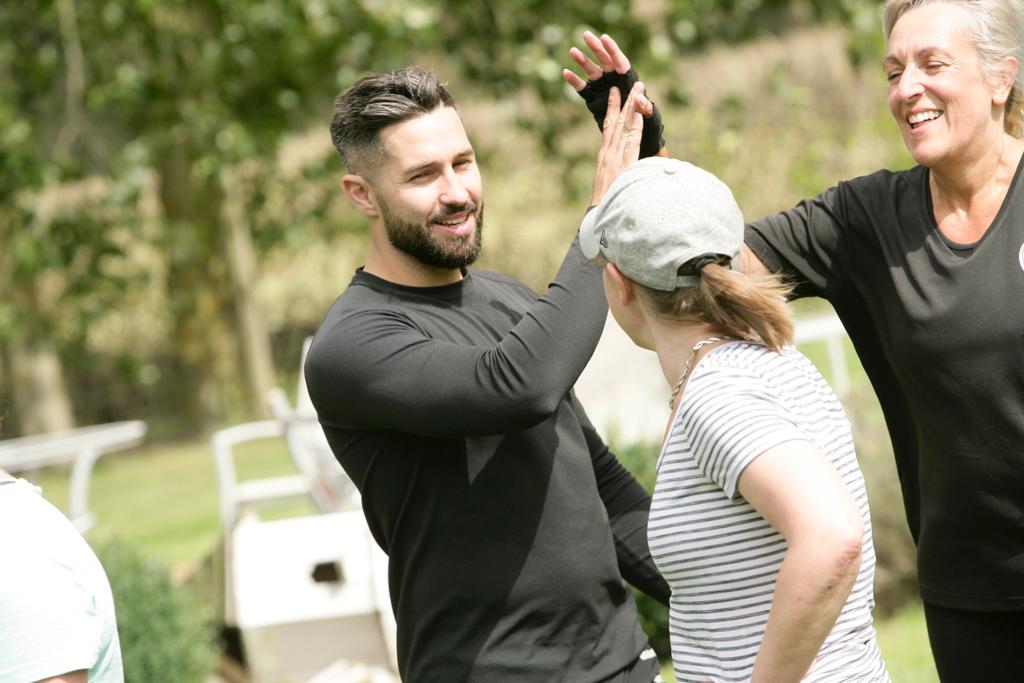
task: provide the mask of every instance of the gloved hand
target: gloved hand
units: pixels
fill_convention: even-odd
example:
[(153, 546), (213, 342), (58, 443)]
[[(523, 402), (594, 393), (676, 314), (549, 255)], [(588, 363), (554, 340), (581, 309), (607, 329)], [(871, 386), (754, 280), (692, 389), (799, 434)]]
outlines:
[[(618, 88), (621, 99), (629, 94), (634, 84), (639, 80), (635, 70), (631, 67), (625, 74), (614, 71), (603, 71), (601, 76), (595, 80), (588, 80), (585, 85), (578, 93), (583, 98), (599, 127), (603, 132), (603, 125), (608, 106), (608, 94), (612, 87)], [(660, 113), (652, 101), (653, 113), (643, 117), (643, 129), (640, 145), (640, 158), (655, 156), (665, 145), (663, 125)]]

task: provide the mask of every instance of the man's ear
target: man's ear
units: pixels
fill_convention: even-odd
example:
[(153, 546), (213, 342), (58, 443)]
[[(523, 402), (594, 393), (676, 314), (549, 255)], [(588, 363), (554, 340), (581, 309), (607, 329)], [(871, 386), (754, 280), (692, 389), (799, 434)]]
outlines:
[(343, 189), (350, 199), (363, 213), (369, 217), (375, 217), (379, 216), (379, 209), (371, 186), (363, 176), (354, 174), (346, 174), (342, 179), (342, 183)]
[(624, 307), (633, 302), (636, 296), (636, 292), (634, 288), (634, 283), (624, 275), (619, 270), (614, 264), (609, 262), (605, 266), (605, 273), (612, 286), (612, 291)]

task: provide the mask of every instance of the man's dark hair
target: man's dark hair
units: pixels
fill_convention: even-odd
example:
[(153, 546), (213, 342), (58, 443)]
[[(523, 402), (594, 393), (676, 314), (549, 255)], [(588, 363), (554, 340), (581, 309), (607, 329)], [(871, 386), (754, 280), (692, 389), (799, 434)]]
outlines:
[(379, 138), (379, 131), (386, 127), (430, 112), (442, 106), (455, 107), (454, 100), (446, 88), (438, 80), (434, 73), (417, 66), (408, 66), (383, 74), (373, 74), (362, 78), (336, 98), (330, 130), (332, 140), (348, 170), (354, 173), (364, 173), (374, 166), (386, 160), (386, 152)]

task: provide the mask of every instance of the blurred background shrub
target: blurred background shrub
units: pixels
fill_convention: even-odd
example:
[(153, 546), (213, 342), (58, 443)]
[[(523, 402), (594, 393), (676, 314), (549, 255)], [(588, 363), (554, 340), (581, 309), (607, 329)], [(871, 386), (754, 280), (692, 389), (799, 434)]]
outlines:
[(106, 571), (114, 597), (126, 683), (194, 683), (205, 680), (217, 667), (217, 633), (210, 610), (184, 588), (172, 585), (167, 566), (148, 557), (134, 546), (122, 540), (108, 540), (96, 545), (96, 552)]

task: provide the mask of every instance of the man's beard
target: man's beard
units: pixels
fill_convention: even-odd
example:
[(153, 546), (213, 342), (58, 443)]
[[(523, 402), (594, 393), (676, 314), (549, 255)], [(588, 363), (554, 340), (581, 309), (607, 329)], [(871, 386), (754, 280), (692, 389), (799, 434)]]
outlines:
[[(423, 264), (434, 267), (448, 269), (465, 268), (475, 261), (482, 248), (483, 202), (478, 206), (471, 202), (457, 207), (449, 207), (441, 214), (432, 215), (424, 225), (407, 222), (393, 213), (385, 201), (381, 200), (379, 205), (389, 241), (396, 248), (412, 256)], [(475, 228), (471, 234), (449, 239), (439, 239), (433, 234), (431, 227), (435, 221), (468, 210), (475, 218)]]

